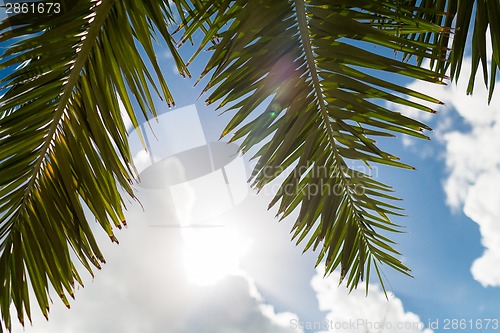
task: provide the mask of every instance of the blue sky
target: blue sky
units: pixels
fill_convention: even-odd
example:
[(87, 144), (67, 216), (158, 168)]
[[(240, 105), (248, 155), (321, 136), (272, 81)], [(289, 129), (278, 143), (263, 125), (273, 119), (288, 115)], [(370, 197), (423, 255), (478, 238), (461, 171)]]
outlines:
[[(402, 139), (380, 142), (384, 147), (418, 169), (411, 171), (377, 166), (374, 172), (377, 179), (394, 186), (408, 217), (396, 218), (395, 222), (405, 226), (405, 234), (394, 236), (405, 262), (412, 270), (412, 279), (385, 268), (390, 299), (386, 301), (373, 276), (369, 296), (365, 298), (363, 288), (348, 295), (345, 286), (337, 287), (338, 276), (321, 279), (321, 272), (314, 269), (315, 253), (302, 253), (302, 244), (297, 247), (289, 239), (294, 216), (279, 223), (274, 218), (275, 210), (267, 211), (272, 190), (257, 195), (250, 189), (242, 202), (204, 223), (223, 225), (220, 229), (203, 228), (195, 231), (197, 236), (224, 241), (220, 236), (229, 235), (245, 246), (237, 258), (237, 267), (206, 286), (191, 282), (186, 272), (188, 240), (194, 233), (175, 228), (157, 228), (161, 224), (179, 222), (174, 212), (165, 210), (163, 193), (136, 188), (146, 210), (130, 203), (127, 215), (129, 228), (116, 233), (122, 244), (115, 246), (96, 226), (96, 232), (108, 263), (93, 281), (87, 276), (85, 288), (78, 290), (71, 310), (65, 309), (55, 295), (49, 323), (37, 314), (27, 332), (271, 332), (327, 332), (326, 323), (341, 325), (353, 322), (358, 326), (345, 326), (337, 332), (366, 332), (367, 323), (377, 324), (384, 320), (394, 324), (414, 324), (407, 330), (373, 328), (370, 332), (430, 332), (429, 322), (435, 323), (433, 332), (462, 331), (452, 327), (452, 319), (465, 320), (466, 332), (496, 332), (491, 321), (489, 330), (475, 329), (480, 322), (484, 327), (489, 319), (500, 320), (500, 223), (500, 191), (500, 158), (497, 152), (500, 145), (500, 99), (496, 95), (488, 108), (485, 95), (479, 86), (473, 97), (465, 96), (466, 69), (464, 64), (463, 82), (443, 88), (412, 82), (406, 82), (443, 100), (448, 105), (435, 116), (412, 114), (434, 127), (430, 141)], [(194, 80), (183, 79), (175, 73), (174, 64), (166, 49), (158, 48), (158, 56), (174, 95), (178, 109), (195, 104), (207, 143), (217, 141), (231, 114), (220, 115), (198, 98), (204, 82), (193, 88)], [(194, 254), (213, 266), (219, 261), (202, 255), (210, 249), (193, 248)], [(191, 66), (193, 77), (197, 78), (207, 53)], [(159, 112), (173, 112), (166, 107), (157, 100)], [(244, 161), (248, 168), (252, 165), (245, 156)], [(215, 243), (207, 242), (207, 247), (215, 247)], [(18, 325), (13, 332), (24, 331)], [(185, 49), (186, 60), (191, 50)], [(164, 142), (165, 147), (174, 143)]]

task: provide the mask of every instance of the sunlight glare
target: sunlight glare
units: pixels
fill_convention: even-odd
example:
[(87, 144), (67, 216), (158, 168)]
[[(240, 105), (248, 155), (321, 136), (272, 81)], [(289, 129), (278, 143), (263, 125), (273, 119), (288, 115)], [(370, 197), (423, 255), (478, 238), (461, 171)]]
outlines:
[(185, 271), (188, 281), (193, 284), (200, 286), (210, 286), (227, 276), (238, 272), (240, 259), (248, 252), (250, 245), (250, 241), (239, 236), (235, 232), (224, 227), (220, 228), (204, 228), (200, 229), (190, 228), (186, 228), (182, 230), (182, 235), (184, 242), (184, 259)]

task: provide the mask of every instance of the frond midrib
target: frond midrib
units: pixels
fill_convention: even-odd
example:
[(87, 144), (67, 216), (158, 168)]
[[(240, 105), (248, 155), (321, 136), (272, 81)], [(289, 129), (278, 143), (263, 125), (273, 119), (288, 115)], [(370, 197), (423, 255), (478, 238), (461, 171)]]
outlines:
[[(331, 124), (327, 109), (326, 102), (323, 96), (323, 92), (321, 88), (321, 84), (315, 60), (314, 52), (311, 43), (306, 10), (304, 0), (295, 0), (297, 18), (302, 46), (313, 85), (314, 90), (320, 110), (320, 115), (323, 121), (324, 126), (327, 132), (327, 136), (330, 144), (333, 157), (338, 170), (338, 176), (344, 190), (344, 194), (348, 204), (352, 209), (354, 221), (346, 223), (354, 223), (360, 232), (360, 236), (369, 253), (372, 254), (370, 242), (366, 238), (364, 234), (364, 226), (362, 222), (364, 219), (357, 206), (354, 199), (348, 189), (348, 181), (342, 169), (343, 159), (338, 152), (334, 130)], [(342, 267), (341, 282), (347, 273), (348, 268)], [(364, 262), (360, 264), (361, 274), (364, 275)], [(375, 259), (380, 261), (380, 257)]]
[[(310, 75), (312, 80), (315, 93), (320, 109), (320, 114), (327, 132), (329, 141), (332, 148), (332, 152), (336, 163), (339, 168), (339, 172), (344, 188), (346, 187), (347, 181), (345, 175), (342, 171), (340, 166), (342, 165), (341, 161), (342, 159), (337, 150), (337, 146), (333, 128), (330, 123), (329, 117), (325, 100), (324, 101), (320, 80), (316, 66), (313, 50), (311, 44), (305, 7), (304, 0), (295, 0), (297, 17), (299, 28), (300, 36)], [(355, 208), (357, 207), (354, 204), (353, 199), (347, 190), (343, 193), (345, 193), (350, 204)], [(358, 213), (357, 208), (354, 212)]]
[[(89, 23), (89, 27), (75, 61), (71, 69), (71, 73), (65, 85), (64, 91), (61, 94), (50, 126), (44, 143), (38, 153), (38, 158), (33, 167), (32, 174), (29, 181), (25, 187), (23, 199), (19, 207), (21, 207), (29, 201), (37, 180), (40, 176), (40, 173), (43, 169), (43, 164), (47, 159), (49, 150), (57, 132), (57, 129), (64, 116), (67, 109), (67, 105), (81, 76), (81, 73), (87, 61), (92, 50), (95, 46), (95, 42), (116, 0), (102, 0), (99, 6), (94, 12), (93, 21)], [(93, 18), (88, 17), (89, 20)]]

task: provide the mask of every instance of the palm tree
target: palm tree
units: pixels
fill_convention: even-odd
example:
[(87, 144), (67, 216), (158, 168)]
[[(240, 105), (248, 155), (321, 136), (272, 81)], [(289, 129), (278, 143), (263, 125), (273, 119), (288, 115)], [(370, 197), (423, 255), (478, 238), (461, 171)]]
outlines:
[[(178, 55), (173, 29), (184, 32), (179, 42), (195, 41), (201, 50), (208, 48), (213, 52), (202, 75), (211, 75), (205, 90), (210, 92), (207, 101), (236, 112), (222, 134), (232, 133), (231, 141), (240, 140), (242, 152), (262, 144), (255, 156), (259, 160), (251, 178), (254, 186), (260, 189), (289, 167), (293, 168), (270, 205), (279, 204), (280, 219), (297, 209), (299, 214), (292, 232), (298, 243), (308, 239), (304, 249), (319, 249), (318, 263), (325, 260), (328, 274), (339, 267), (351, 290), (364, 280), (368, 283), (372, 267), (382, 283), (380, 268), (383, 264), (409, 276), (409, 270), (398, 258), (399, 254), (386, 233), (401, 231), (388, 216), (401, 214), (390, 187), (348, 166), (350, 160), (412, 168), (375, 145), (375, 137), (391, 137), (400, 133), (426, 139), (427, 125), (388, 109), (387, 104), (406, 105), (425, 112), (435, 112), (423, 102), (441, 103), (434, 98), (394, 83), (387, 73), (442, 84), (449, 69), (452, 79), (459, 76), (465, 45), (470, 38), (469, 27), (474, 18), (472, 38), (472, 71), (468, 93), (472, 92), (475, 74), (481, 62), (491, 99), (500, 58), (500, 5), (497, 0), (418, 0), (192, 0), (64, 0), (49, 9), (48, 3), (19, 5), (17, 13), (0, 23), (0, 42), (3, 48), (0, 67), (7, 74), (1, 78), (0, 123), (0, 307), (4, 327), (11, 329), (10, 304), (14, 305), (21, 324), (30, 314), (29, 290), (32, 289), (43, 315), (48, 316), (50, 286), (68, 307), (76, 284), (82, 283), (72, 258), (77, 258), (90, 273), (104, 261), (83, 210), (86, 206), (114, 242), (118, 242), (112, 230), (126, 224), (120, 188), (133, 198), (132, 184), (137, 178), (127, 142), (127, 134), (119, 108), (119, 98), (135, 126), (139, 112), (147, 118), (156, 115), (152, 94), (159, 94), (169, 106), (175, 103), (155, 57), (153, 41), (160, 39), (166, 43), (181, 75), (191, 76), (183, 59)], [(265, 111), (252, 121), (247, 118), (266, 98), (273, 98)], [(486, 34), (491, 34), (493, 54), (486, 52)], [(315, 195), (308, 195), (308, 188), (322, 189)], [(431, 62), (430, 70), (421, 66), (425, 59)], [(385, 50), (401, 53), (400, 60)], [(203, 38), (192, 38), (197, 31)], [(134, 101), (141, 111), (132, 108)], [(140, 55), (141, 48), (148, 63)]]

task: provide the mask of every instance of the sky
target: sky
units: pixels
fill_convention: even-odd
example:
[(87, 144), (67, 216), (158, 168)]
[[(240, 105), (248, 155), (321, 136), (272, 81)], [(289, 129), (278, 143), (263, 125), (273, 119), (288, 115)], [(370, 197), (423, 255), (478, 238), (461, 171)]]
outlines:
[[(418, 170), (413, 171), (377, 166), (372, 173), (377, 179), (394, 186), (408, 217), (394, 218), (395, 223), (405, 226), (406, 233), (395, 236), (405, 264), (412, 269), (413, 279), (385, 268), (388, 301), (373, 276), (367, 297), (363, 285), (349, 295), (345, 285), (338, 285), (338, 273), (323, 278), (324, 269), (321, 264), (315, 269), (316, 252), (302, 253), (302, 245), (294, 246), (290, 233), (296, 214), (280, 222), (275, 219), (276, 210), (267, 208), (273, 193), (273, 184), (258, 194), (244, 183), (252, 164), (248, 157), (235, 154), (232, 147), (216, 143), (231, 114), (221, 114), (198, 97), (204, 84), (193, 87), (195, 80), (181, 79), (167, 50), (158, 48), (158, 56), (174, 94), (177, 107), (170, 110), (157, 99), (160, 123), (151, 122), (155, 135), (147, 131), (150, 153), (143, 152), (131, 127), (131, 142), (135, 160), (144, 177), (142, 186), (135, 186), (141, 205), (130, 201), (127, 207), (128, 228), (116, 232), (121, 245), (112, 244), (96, 223), (95, 232), (107, 262), (93, 279), (82, 271), (86, 287), (78, 289), (70, 310), (65, 308), (54, 293), (49, 322), (45, 320), (33, 305), (33, 324), (23, 328), (16, 324), (13, 333), (66, 333), (171, 332), (176, 333), (297, 332), (495, 332), (500, 330), (500, 191), (500, 101), (498, 89), (490, 105), (486, 103), (486, 91), (479, 84), (472, 96), (465, 96), (469, 65), (465, 63), (460, 84), (439, 87), (417, 82), (401, 81), (407, 85), (441, 99), (446, 105), (438, 109), (439, 115), (422, 114), (399, 107), (395, 110), (407, 113), (432, 125), (431, 142), (401, 137), (379, 143)], [(191, 67), (195, 79), (207, 54)]]

